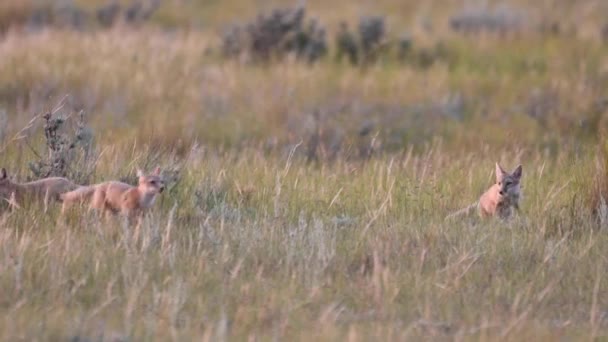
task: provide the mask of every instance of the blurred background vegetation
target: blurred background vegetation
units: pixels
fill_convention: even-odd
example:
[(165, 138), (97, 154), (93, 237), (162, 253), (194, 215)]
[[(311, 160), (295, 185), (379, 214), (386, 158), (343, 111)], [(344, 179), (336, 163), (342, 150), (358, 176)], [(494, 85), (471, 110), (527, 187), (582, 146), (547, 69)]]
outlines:
[[(372, 340), (418, 339), (549, 340), (604, 336), (608, 326), (607, 257), (608, 145), (606, 141), (608, 98), (608, 0), (530, 0), (476, 1), (455, 0), (293, 1), (247, 0), (0, 0), (0, 159), (14, 179), (25, 181), (60, 174), (84, 185), (116, 178), (134, 184), (134, 169), (161, 166), (168, 186), (140, 232), (75, 213), (59, 224), (56, 211), (24, 210), (0, 215), (0, 337), (7, 340), (68, 339), (72, 341), (164, 339), (183, 340), (267, 339)], [(524, 164), (522, 215), (513, 223), (463, 221), (446, 225), (444, 216), (473, 202), (492, 182), (495, 161), (509, 169)]]
[(0, 5), (1, 54), (0, 105), (11, 119), (7, 131), (19, 130), (47, 101), (69, 94), (71, 110), (85, 110), (100, 131), (97, 137), (114, 141), (127, 134), (169, 145), (190, 145), (194, 140), (216, 146), (262, 145), (276, 149), (305, 140), (321, 149), (325, 158), (362, 149), (375, 137), (376, 150), (398, 150), (410, 145), (421, 146), (440, 136), (459, 149), (467, 146), (529, 144), (555, 151), (568, 139), (570, 145), (598, 137), (606, 105), (608, 26), (604, 14), (608, 6), (604, 1), (510, 1), (474, 3), (459, 1), (382, 1), (340, 2), (311, 1), (295, 3), (272, 1), (80, 1), (8, 0)]

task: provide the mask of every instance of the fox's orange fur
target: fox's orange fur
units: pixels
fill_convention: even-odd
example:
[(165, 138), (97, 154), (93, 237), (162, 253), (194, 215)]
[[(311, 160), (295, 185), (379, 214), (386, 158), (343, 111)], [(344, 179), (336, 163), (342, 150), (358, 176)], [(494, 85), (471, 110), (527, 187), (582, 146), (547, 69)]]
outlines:
[(6, 169), (2, 168), (0, 171), (0, 198), (10, 203), (12, 207), (19, 207), (31, 201), (35, 201), (46, 204), (50, 201), (60, 201), (60, 195), (75, 189), (79, 186), (65, 178), (59, 177), (54, 177), (46, 178), (31, 182), (23, 183), (18, 183), (9, 179)]
[(522, 175), (522, 166), (520, 165), (511, 173), (507, 172), (496, 162), (496, 183), (489, 188), (486, 192), (482, 194), (478, 201), (467, 207), (447, 216), (446, 219), (451, 219), (459, 216), (468, 214), (476, 210), (481, 217), (498, 217), (502, 219), (509, 219), (513, 213), (513, 209), (519, 210), (519, 202), (521, 195), (521, 188), (520, 183)]
[(157, 195), (161, 193), (164, 189), (164, 183), (160, 176), (160, 170), (158, 167), (153, 174), (145, 175), (138, 169), (138, 185), (134, 186), (124, 183), (116, 181), (110, 181), (88, 186), (84, 186), (62, 195), (63, 204), (62, 213), (75, 203), (89, 203), (89, 209), (94, 209), (106, 213), (119, 213), (128, 217), (131, 222), (135, 219), (141, 219), (143, 213), (153, 205)]

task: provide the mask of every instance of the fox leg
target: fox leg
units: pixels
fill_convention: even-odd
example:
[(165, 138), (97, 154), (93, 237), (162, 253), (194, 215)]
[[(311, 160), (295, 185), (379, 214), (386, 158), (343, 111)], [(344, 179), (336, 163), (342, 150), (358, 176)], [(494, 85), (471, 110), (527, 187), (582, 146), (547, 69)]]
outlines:
[(16, 192), (12, 192), (10, 197), (8, 201), (9, 205), (10, 211), (13, 212), (17, 209), (21, 208), (17, 200), (17, 194)]
[(106, 202), (106, 194), (105, 190), (101, 188), (97, 188), (94, 192), (90, 201), (89, 210), (95, 212), (96, 216), (100, 219), (103, 217), (107, 218), (108, 214), (107, 212), (108, 210)]
[(134, 241), (139, 241), (140, 239), (141, 229), (141, 225), (140, 214), (137, 212), (133, 212), (127, 216), (128, 220), (128, 223), (130, 227), (134, 227), (133, 240)]
[(102, 189), (96, 189), (93, 194), (90, 205), (90, 209), (101, 210), (105, 209), (105, 191)]
[(69, 208), (69, 206), (68, 201), (63, 201), (62, 204), (61, 212), (61, 216), (65, 216), (67, 211)]
[(127, 219), (130, 226), (137, 225), (141, 224), (143, 214), (142, 210), (136, 209), (123, 209), (122, 213)]
[(61, 214), (64, 215), (65, 215), (70, 208), (74, 205), (74, 203), (79, 201), (82, 202), (82, 200), (71, 198), (62, 198), (60, 197), (62, 204)]

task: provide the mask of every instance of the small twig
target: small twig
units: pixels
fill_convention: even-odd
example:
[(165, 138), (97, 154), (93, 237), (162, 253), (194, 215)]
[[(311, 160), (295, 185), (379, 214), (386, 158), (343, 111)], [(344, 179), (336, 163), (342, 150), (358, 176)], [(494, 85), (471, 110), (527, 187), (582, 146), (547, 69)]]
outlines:
[(336, 194), (330, 203), (329, 207), (328, 208), (328, 209), (332, 207), (333, 205), (337, 200), (339, 196), (343, 190), (343, 186)]
[(62, 97), (56, 106), (51, 112), (50, 115), (52, 116), (55, 114), (65, 106), (65, 101), (69, 96), (69, 94), (67, 94)]
[(289, 171), (289, 170), (291, 166), (293, 157), (297, 148), (303, 144), (303, 142), (302, 140), (294, 146), (290, 151), (283, 173), (283, 177), (285, 177)]
[(0, 153), (3, 153), (10, 144), (14, 142), (20, 140), (28, 138), (23, 133), (33, 127), (34, 123), (41, 115), (39, 114), (37, 115), (36, 115), (27, 123), (25, 127), (24, 127), (14, 135), (14, 137), (0, 149)]
[(373, 216), (364, 228), (360, 235), (359, 242), (360, 243), (362, 243), (364, 238), (367, 233), (367, 232), (378, 218), (389, 202), (391, 198), (392, 194), (392, 191), (395, 183), (394, 179), (389, 188), (386, 199), (383, 202), (380, 206), (375, 212)]

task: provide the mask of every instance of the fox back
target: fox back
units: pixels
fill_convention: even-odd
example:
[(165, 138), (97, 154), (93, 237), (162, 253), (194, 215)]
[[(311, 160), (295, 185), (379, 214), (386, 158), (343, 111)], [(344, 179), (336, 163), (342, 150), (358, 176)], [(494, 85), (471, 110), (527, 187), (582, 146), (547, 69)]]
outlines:
[(17, 201), (12, 205), (23, 205), (24, 200), (32, 201), (37, 200), (47, 200), (60, 201), (61, 194), (68, 192), (77, 188), (78, 186), (66, 178), (60, 177), (50, 177), (27, 183), (18, 183), (13, 181), (8, 177), (6, 169), (2, 168), (0, 171), (0, 199), (11, 201)]
[(63, 195), (61, 197), (64, 202), (62, 212), (66, 212), (69, 207), (74, 203), (81, 202), (85, 202), (89, 203), (89, 209), (98, 210), (108, 213), (116, 214), (121, 213), (131, 218), (142, 214), (144, 210), (149, 209), (154, 203), (156, 196), (164, 191), (164, 182), (160, 174), (160, 168), (158, 168), (151, 174), (145, 174), (138, 169), (138, 185), (134, 186), (129, 184), (117, 181), (109, 181), (89, 186), (84, 186)]

